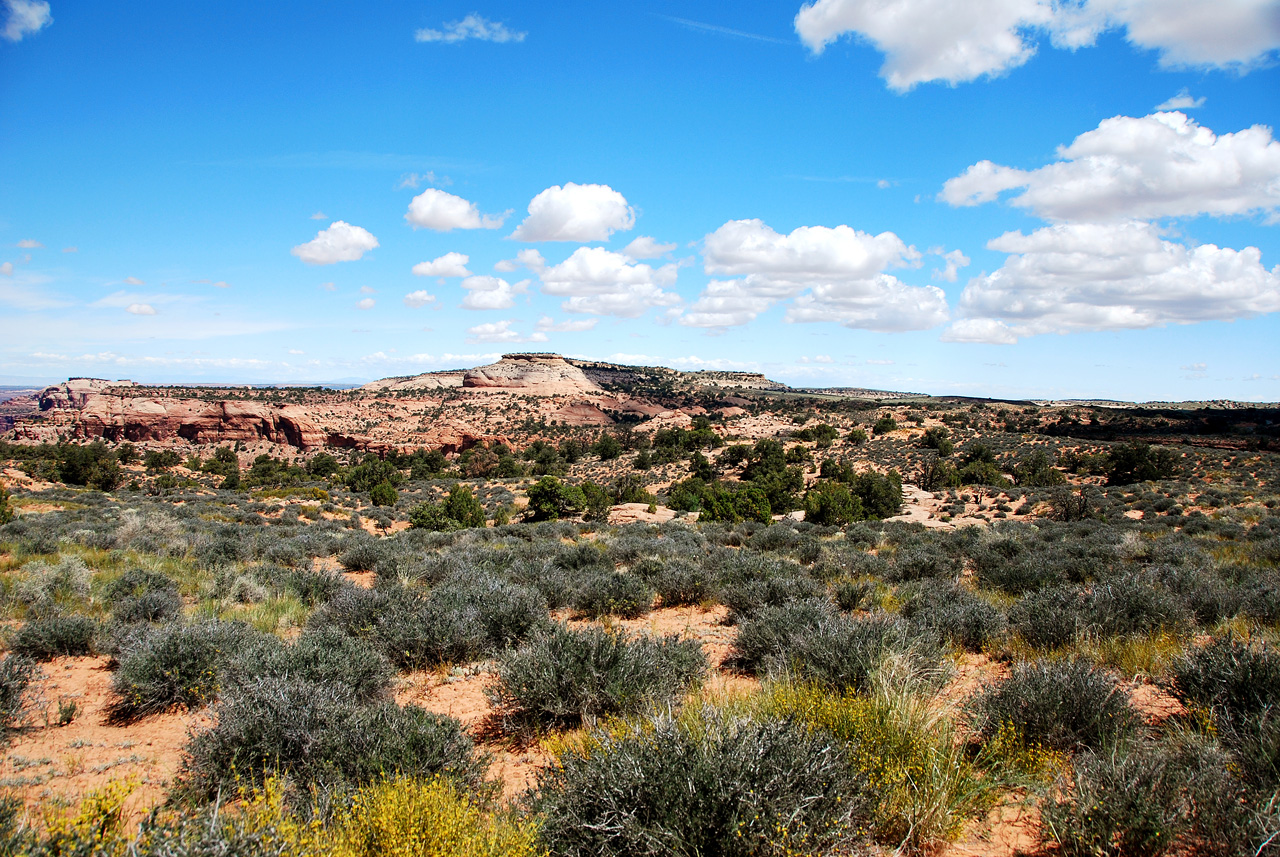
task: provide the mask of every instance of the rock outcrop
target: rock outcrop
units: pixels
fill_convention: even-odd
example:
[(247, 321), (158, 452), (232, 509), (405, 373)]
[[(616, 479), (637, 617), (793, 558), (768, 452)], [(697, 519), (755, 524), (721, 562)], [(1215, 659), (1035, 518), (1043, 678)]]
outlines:
[(83, 409), (91, 398), (111, 388), (135, 386), (134, 382), (126, 380), (116, 381), (92, 378), (70, 378), (65, 382), (47, 387), (40, 392), (38, 400), (39, 410), (44, 411), (55, 409)]
[(497, 363), (469, 370), (463, 376), (462, 387), (479, 390), (498, 390), (535, 395), (573, 395), (602, 392), (600, 387), (593, 382), (577, 367), (571, 364), (558, 354), (533, 354), (505, 354)]

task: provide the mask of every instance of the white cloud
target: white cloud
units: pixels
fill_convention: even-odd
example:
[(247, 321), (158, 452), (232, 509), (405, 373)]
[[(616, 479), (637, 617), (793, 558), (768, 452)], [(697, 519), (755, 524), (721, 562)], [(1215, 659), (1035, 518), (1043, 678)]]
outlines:
[(930, 250), (931, 255), (941, 255), (946, 264), (944, 269), (934, 269), (933, 274), (934, 278), (954, 283), (957, 278), (958, 269), (968, 266), (971, 261), (961, 250), (955, 250), (943, 253), (942, 248), (935, 248)]
[(855, 33), (886, 56), (879, 73), (893, 90), (906, 91), (923, 82), (941, 80), (952, 84), (1002, 72), (1025, 63), (1035, 51), (1020, 35), (1027, 28), (1047, 25), (1053, 16), (1050, 5), (1039, 0), (971, 0), (962, 4), (935, 0), (818, 0), (801, 8), (795, 19), (795, 30), (814, 53), (820, 54), (827, 45), (848, 33)]
[(365, 298), (357, 302), (356, 307), (360, 310), (370, 310), (375, 306), (376, 302), (374, 298)]
[(779, 297), (807, 283), (833, 278), (845, 279), (867, 277), (891, 266), (915, 265), (921, 254), (890, 231), (874, 236), (842, 224), (833, 228), (821, 226), (799, 227), (784, 237), (758, 219), (730, 221), (706, 237), (704, 247), (707, 273), (753, 276), (777, 285)]
[(774, 304), (778, 298), (774, 296), (756, 294), (741, 280), (717, 281), (712, 279), (699, 297), (679, 319), (681, 325), (697, 327), (718, 328), (747, 324)]
[(1188, 88), (1185, 87), (1180, 90), (1178, 94), (1170, 98), (1155, 108), (1156, 111), (1164, 111), (1194, 109), (1201, 107), (1207, 102), (1204, 96), (1197, 98), (1191, 96)]
[(511, 272), (525, 267), (535, 272), (541, 272), (546, 266), (545, 259), (537, 249), (527, 248), (518, 251), (515, 259), (509, 259), (501, 260), (494, 265), (495, 270), (502, 272)]
[(570, 182), (562, 186), (552, 186), (537, 194), (529, 203), (527, 216), (510, 237), (521, 241), (574, 241), (581, 242), (606, 241), (614, 231), (626, 231), (634, 227), (635, 212), (623, 195), (606, 185), (592, 184), (581, 185)]
[(416, 189), (424, 182), (431, 185), (440, 185), (447, 186), (452, 184), (452, 180), (447, 176), (438, 176), (430, 170), (425, 173), (421, 174), (414, 172), (409, 172), (402, 175), (396, 189), (402, 189), (409, 188)]
[(1280, 265), (1269, 271), (1262, 266), (1260, 250), (1251, 246), (1239, 251), (1208, 244), (1193, 247), (1166, 240), (1150, 223), (1131, 222), (1122, 224), (1065, 224), (1040, 229), (1028, 235), (1013, 231), (989, 242), (987, 248), (1011, 254), (996, 272), (969, 280), (958, 304), (959, 320), (943, 336), (950, 341), (1014, 342), (1020, 336), (1090, 330), (1124, 330), (1215, 320), (1231, 320), (1280, 311)]
[(415, 32), (416, 42), (435, 43), (456, 43), (468, 40), (475, 40), (499, 43), (521, 42), (526, 38), (527, 32), (510, 30), (503, 22), (491, 21), (473, 12), (461, 20), (445, 23), (440, 29), (422, 28)]
[(133, 276), (129, 276), (124, 279), (124, 283), (129, 285), (138, 286), (145, 285), (145, 282), (139, 278)]
[(157, 312), (150, 304), (144, 303), (132, 303), (125, 307), (126, 312), (136, 315), (155, 316)]
[(321, 221), (328, 219), (328, 216), (322, 211), (317, 211), (311, 215), (309, 219)]
[(577, 320), (568, 320), (556, 323), (550, 316), (542, 316), (535, 326), (536, 331), (555, 332), (582, 332), (594, 329), (598, 322), (597, 318)]
[(459, 285), (468, 292), (461, 305), (464, 309), (477, 310), (490, 310), (507, 309), (514, 305), (514, 295), (524, 293), (527, 289), (529, 280), (523, 280), (513, 285), (501, 278), (489, 276), (472, 276), (463, 280)]
[(16, 246), (19, 248), (28, 249), (35, 249), (45, 247), (42, 243), (33, 239), (23, 239), (18, 241)]
[(12, 42), (19, 42), (27, 35), (35, 33), (52, 23), (50, 4), (42, 0), (4, 0), (8, 13), (4, 29), (0, 32), (0, 36)]
[(1048, 220), (1087, 222), (1204, 214), (1225, 216), (1280, 209), (1280, 145), (1267, 127), (1258, 125), (1233, 133), (1216, 135), (1178, 111), (1136, 118), (1117, 115), (1058, 150), (1059, 161), (1028, 172), (983, 160), (945, 183), (939, 198), (954, 206), (970, 206), (996, 199), (1003, 190), (1022, 189), (1010, 202)]
[(7, 261), (0, 264), (0, 275), (8, 277), (12, 277), (14, 272), (14, 267), (12, 262)]
[(463, 277), (470, 276), (471, 272), (466, 267), (469, 261), (469, 255), (456, 252), (449, 252), (429, 262), (422, 262), (413, 266), (412, 273), (419, 276), (449, 277)]
[(1083, 0), (1079, 2), (1054, 2), (1050, 0), (972, 0), (963, 4), (941, 0), (817, 0), (802, 7), (794, 20), (796, 32), (815, 54), (848, 33), (870, 44), (886, 56), (879, 73), (893, 90), (906, 91), (923, 82), (940, 81), (952, 84), (1000, 74), (1025, 63), (1035, 52), (1034, 41), (1040, 33), (1048, 33), (1055, 47), (1073, 50), (1093, 45), (1102, 32), (1123, 27), (1132, 46), (1159, 51), (1161, 67), (1212, 67), (1245, 70), (1265, 62), (1280, 45), (1280, 15), (1276, 15), (1274, 0), (1221, 0), (1212, 4), (1190, 0)]
[(326, 282), (321, 284), (320, 284), (319, 288), (326, 291), (331, 292), (335, 292), (337, 288), (335, 283), (331, 282)]
[(535, 332), (526, 337), (517, 331), (511, 330), (512, 319), (475, 325), (467, 330), (469, 342), (478, 343), (482, 342), (497, 343), (542, 342), (547, 341), (546, 333)]
[(412, 308), (419, 308), (436, 300), (435, 296), (424, 290), (416, 290), (405, 295), (403, 299), (405, 306)]
[(650, 236), (639, 236), (622, 249), (623, 254), (633, 259), (639, 260), (659, 258), (675, 250), (679, 246), (675, 243), (663, 244), (658, 242)]
[(359, 290), (361, 294), (371, 295), (376, 293), (376, 289), (367, 285), (362, 285)]
[(64, 253), (78, 253), (78, 247), (74, 246), (69, 246), (63, 248), (61, 252)]
[[(945, 301), (936, 287), (913, 287), (882, 273), (886, 268), (918, 265), (922, 254), (889, 231), (874, 236), (845, 225), (801, 227), (784, 236), (757, 219), (727, 222), (704, 240), (705, 270), (711, 274), (740, 275), (741, 279), (711, 282), (680, 320), (683, 325), (717, 328), (747, 323), (781, 299), (797, 298), (787, 317), (789, 321), (834, 321), (850, 326), (886, 330), (919, 329), (937, 324), (946, 317)], [(796, 298), (806, 288), (809, 293)]]
[(600, 315), (611, 315), (628, 318), (638, 317), (650, 308), (658, 306), (674, 306), (680, 303), (680, 296), (662, 289), (675, 283), (679, 265), (672, 263), (655, 269), (647, 264), (635, 263), (625, 255), (597, 247), (580, 247), (565, 261), (540, 272), (543, 293), (569, 298), (560, 305), (564, 311)]
[(499, 215), (482, 215), (475, 204), (460, 197), (435, 188), (429, 188), (411, 200), (405, 219), (415, 228), (425, 228), (445, 232), (455, 229), (496, 229), (501, 227), (509, 212)]
[(787, 322), (834, 322), (849, 328), (898, 332), (931, 328), (946, 322), (949, 316), (945, 295), (940, 288), (932, 286), (917, 287), (909, 285), (888, 274), (879, 274), (873, 278), (818, 284), (795, 299), (786, 316)]
[(297, 349), (288, 349), (287, 353), (291, 355), (304, 355), (305, 351)]
[(334, 264), (338, 262), (359, 260), (365, 253), (379, 246), (378, 240), (366, 230), (340, 220), (334, 222), (326, 229), (319, 231), (313, 240), (293, 247), (291, 253), (308, 265), (323, 265)]

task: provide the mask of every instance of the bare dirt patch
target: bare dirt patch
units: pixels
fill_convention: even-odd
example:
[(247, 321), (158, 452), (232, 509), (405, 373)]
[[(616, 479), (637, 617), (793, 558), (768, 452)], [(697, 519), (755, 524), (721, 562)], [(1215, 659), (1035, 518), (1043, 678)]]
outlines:
[[(125, 804), (125, 815), (134, 822), (164, 800), (169, 786), (179, 767), (190, 730), (208, 727), (212, 720), (203, 712), (175, 712), (153, 716), (127, 726), (110, 726), (106, 721), (106, 709), (112, 698), (110, 687), (111, 677), (105, 657), (60, 658), (44, 665), (38, 702), (29, 726), (19, 731), (10, 742), (0, 765), (0, 784), (22, 799), (34, 816), (53, 804), (75, 804), (89, 791), (119, 780), (135, 781), (136, 787)], [(76, 704), (77, 714), (68, 725), (58, 726), (59, 702)]]

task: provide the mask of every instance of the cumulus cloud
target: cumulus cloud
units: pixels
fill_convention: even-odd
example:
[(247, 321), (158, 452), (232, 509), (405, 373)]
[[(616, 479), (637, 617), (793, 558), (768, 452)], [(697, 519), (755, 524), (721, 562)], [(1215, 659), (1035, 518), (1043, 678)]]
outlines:
[[(934, 326), (946, 318), (945, 300), (937, 288), (910, 286), (882, 272), (891, 267), (917, 267), (922, 255), (891, 232), (874, 235), (844, 225), (801, 227), (784, 236), (758, 220), (729, 221), (703, 240), (706, 273), (735, 275), (741, 279), (713, 280), (679, 320), (683, 325), (716, 328), (745, 324), (782, 299), (796, 299), (787, 316), (788, 321), (835, 321), (845, 325), (882, 330), (919, 329)], [(878, 311), (873, 307), (876, 301), (884, 302)], [(914, 310), (915, 320), (907, 318)]]
[(673, 251), (678, 247), (676, 243), (663, 244), (658, 242), (650, 236), (639, 236), (622, 249), (623, 254), (633, 259), (639, 260), (659, 258)]
[(364, 285), (359, 288), (360, 293), (368, 295), (376, 293), (376, 289), (367, 285)]
[(679, 305), (679, 296), (661, 287), (674, 285), (679, 267), (674, 263), (655, 268), (647, 264), (634, 262), (625, 255), (597, 247), (580, 247), (564, 262), (541, 271), (542, 289), (545, 294), (568, 297), (560, 306), (567, 312), (617, 316), (627, 318), (639, 317), (651, 307)]
[(504, 23), (491, 21), (473, 12), (461, 20), (445, 23), (440, 29), (422, 28), (415, 31), (415, 41), (423, 43), (455, 43), (471, 40), (485, 41), (498, 43), (521, 42), (526, 38), (527, 32), (511, 30)]
[(131, 303), (125, 307), (126, 312), (136, 315), (152, 316), (158, 313), (150, 304), (144, 303)]
[(529, 203), (527, 216), (510, 237), (521, 241), (574, 241), (581, 242), (606, 241), (614, 231), (626, 231), (634, 227), (635, 212), (622, 194), (606, 185), (594, 184), (581, 185), (571, 182), (561, 185), (552, 186), (537, 194)]
[(435, 188), (428, 188), (411, 200), (405, 219), (415, 228), (425, 228), (445, 232), (455, 229), (496, 229), (501, 227), (509, 212), (498, 215), (482, 215), (475, 204), (460, 197)]
[(494, 268), (501, 272), (511, 272), (523, 267), (535, 272), (541, 272), (546, 266), (545, 259), (537, 249), (527, 248), (519, 251), (514, 259), (505, 259), (495, 263)]
[(982, 161), (969, 167), (964, 173), (947, 181), (938, 197), (954, 206), (969, 206), (991, 201), (1005, 190), (1022, 189), (1010, 202), (1048, 220), (1089, 222), (1203, 214), (1219, 216), (1238, 215), (1259, 211), (1275, 212), (1280, 206), (1280, 142), (1273, 139), (1271, 129), (1258, 125), (1237, 132), (1217, 135), (1180, 112), (1162, 112), (1139, 118), (1117, 115), (1058, 150), (1059, 161), (1028, 171)]
[(463, 280), (460, 285), (467, 293), (461, 305), (464, 309), (477, 310), (490, 310), (507, 309), (514, 305), (514, 295), (526, 292), (529, 281), (524, 279), (514, 285), (501, 278), (489, 276), (472, 276)]
[(17, 242), (16, 247), (24, 249), (33, 249), (42, 248), (45, 246), (40, 242), (33, 239), (23, 239)]
[(428, 276), (449, 278), (470, 276), (472, 272), (466, 268), (469, 261), (469, 256), (458, 252), (449, 252), (429, 262), (422, 262), (413, 266), (412, 273), (419, 276)]
[(7, 261), (0, 264), (0, 275), (8, 277), (13, 276), (14, 268), (12, 262)]
[(818, 284), (794, 300), (786, 315), (787, 322), (832, 322), (851, 328), (898, 332), (931, 328), (946, 322), (949, 316), (945, 295), (940, 288), (932, 286), (918, 287), (909, 285), (888, 274), (881, 274), (867, 279)]
[(308, 265), (327, 265), (339, 262), (359, 260), (365, 253), (379, 246), (378, 240), (365, 229), (340, 220), (334, 222), (326, 229), (319, 231), (313, 240), (292, 248), (291, 253)]
[(545, 333), (537, 332), (525, 336), (509, 327), (515, 322), (511, 319), (473, 326), (467, 330), (469, 342), (478, 343), (482, 342), (495, 343), (544, 342), (548, 339)]
[(1193, 109), (1201, 107), (1207, 102), (1205, 97), (1194, 98), (1191, 95), (1188, 88), (1185, 87), (1180, 90), (1178, 94), (1170, 98), (1155, 108), (1158, 111), (1167, 111)]
[(1231, 320), (1280, 311), (1280, 265), (1267, 271), (1256, 246), (1238, 250), (1205, 244), (1193, 247), (1164, 239), (1154, 225), (1135, 221), (1122, 224), (1064, 224), (1042, 228), (1028, 235), (1012, 231), (987, 243), (989, 249), (1011, 254), (998, 271), (969, 280), (958, 304), (959, 320), (943, 335), (945, 340), (1011, 343), (1021, 336), (1089, 330), (1124, 330), (1215, 320)]
[(320, 284), (319, 288), (326, 291), (333, 292), (337, 290), (336, 284), (332, 282), (327, 282)]
[(356, 307), (360, 310), (370, 310), (375, 306), (376, 302), (374, 298), (365, 298), (357, 302)]
[(309, 219), (321, 221), (329, 219), (327, 215), (322, 211), (317, 211), (310, 215)]
[(405, 295), (403, 299), (405, 306), (412, 308), (419, 308), (427, 304), (435, 301), (436, 297), (424, 290), (416, 290)]
[(1086, 0), (1070, 3), (1047, 0), (973, 0), (964, 4), (933, 0), (817, 0), (802, 7), (794, 20), (795, 31), (815, 55), (846, 34), (869, 43), (886, 57), (879, 73), (893, 90), (906, 91), (923, 82), (940, 81), (952, 84), (1000, 74), (1024, 64), (1034, 53), (1036, 36), (1047, 33), (1055, 47), (1072, 50), (1093, 45), (1101, 33), (1120, 28), (1134, 47), (1159, 51), (1161, 67), (1206, 67), (1245, 70), (1265, 62), (1280, 45), (1280, 20), (1272, 0), (1225, 0), (1215, 3), (1197, 3), (1186, 0)]
[(945, 269), (934, 269), (933, 274), (934, 278), (954, 283), (957, 279), (958, 269), (968, 266), (971, 261), (961, 250), (955, 250), (943, 253), (942, 248), (934, 248), (929, 251), (933, 255), (938, 255), (942, 257), (945, 263)]
[(6, 40), (13, 42), (20, 41), (26, 36), (37, 32), (52, 23), (50, 3), (39, 0), (5, 0), (7, 15), (4, 28), (0, 33)]
[(542, 316), (535, 326), (536, 331), (555, 332), (582, 332), (594, 329), (598, 322), (597, 318), (574, 320), (568, 320), (556, 323), (550, 316)]

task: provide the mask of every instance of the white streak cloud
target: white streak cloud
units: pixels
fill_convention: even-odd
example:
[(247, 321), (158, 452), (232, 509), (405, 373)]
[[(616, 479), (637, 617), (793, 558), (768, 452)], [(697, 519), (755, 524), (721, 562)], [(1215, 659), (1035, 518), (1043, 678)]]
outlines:
[(641, 260), (659, 258), (673, 251), (678, 247), (676, 243), (663, 244), (658, 242), (650, 236), (639, 236), (622, 249), (622, 253), (632, 259)]
[(52, 23), (50, 3), (43, 0), (5, 0), (7, 15), (4, 28), (0, 33), (3, 38), (12, 42), (19, 42), (26, 36), (37, 32)]
[(472, 13), (460, 20), (443, 24), (440, 29), (422, 28), (415, 31), (415, 41), (422, 43), (457, 43), (469, 40), (485, 41), (497, 43), (522, 42), (527, 36), (526, 32), (511, 30), (504, 23), (491, 21), (476, 13)]
[(1202, 96), (1198, 98), (1194, 98), (1190, 93), (1188, 88), (1185, 87), (1180, 90), (1178, 94), (1170, 98), (1155, 108), (1156, 111), (1167, 111), (1193, 109), (1201, 107), (1206, 103), (1206, 98)]
[(436, 297), (424, 290), (416, 290), (405, 295), (403, 299), (404, 305), (411, 308), (419, 308), (427, 304), (435, 301)]
[(546, 333), (538, 332), (525, 336), (509, 328), (515, 321), (509, 320), (493, 322), (477, 325), (468, 329), (468, 342), (479, 343), (504, 343), (543, 342), (547, 341)]
[(126, 312), (134, 315), (153, 316), (158, 313), (150, 304), (144, 303), (132, 303), (125, 307)]
[(582, 332), (594, 329), (598, 322), (597, 318), (574, 320), (568, 320), (556, 323), (550, 316), (542, 316), (535, 326), (536, 331), (553, 332)]
[(291, 253), (308, 265), (327, 265), (339, 262), (359, 260), (364, 254), (379, 246), (378, 240), (366, 230), (339, 220), (317, 233), (316, 237), (310, 241), (292, 248)]
[(605, 241), (614, 231), (626, 231), (634, 227), (635, 212), (622, 194), (606, 185), (594, 184), (581, 185), (571, 182), (561, 185), (552, 186), (537, 194), (529, 203), (527, 216), (510, 237), (518, 240), (534, 242), (547, 241), (569, 241), (582, 242)]

